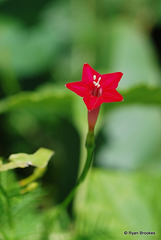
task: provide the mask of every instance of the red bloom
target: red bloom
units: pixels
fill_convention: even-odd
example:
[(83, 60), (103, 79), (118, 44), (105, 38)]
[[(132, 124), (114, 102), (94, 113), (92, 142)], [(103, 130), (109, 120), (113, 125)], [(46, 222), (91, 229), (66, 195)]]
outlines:
[(78, 95), (84, 98), (83, 99), (83, 100), (86, 105), (88, 110), (90, 111), (98, 107), (104, 102), (114, 102), (123, 101), (123, 97), (118, 93), (116, 89), (121, 78), (123, 74), (123, 73), (119, 72), (111, 73), (102, 75), (97, 72), (91, 67), (86, 63), (85, 63), (83, 67), (82, 81), (70, 83), (66, 83), (66, 87), (74, 92)]

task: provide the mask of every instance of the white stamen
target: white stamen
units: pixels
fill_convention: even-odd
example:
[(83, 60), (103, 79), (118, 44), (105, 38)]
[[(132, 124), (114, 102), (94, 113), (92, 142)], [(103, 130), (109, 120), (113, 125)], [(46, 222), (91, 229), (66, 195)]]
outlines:
[[(99, 83), (101, 79), (101, 77), (99, 77), (97, 82), (95, 81), (93, 81), (93, 83), (98, 89), (100, 86), (100, 84)], [(96, 80), (96, 75), (95, 76), (94, 74), (93, 79)]]
[(100, 82), (101, 78), (100, 76), (98, 79), (98, 82)]

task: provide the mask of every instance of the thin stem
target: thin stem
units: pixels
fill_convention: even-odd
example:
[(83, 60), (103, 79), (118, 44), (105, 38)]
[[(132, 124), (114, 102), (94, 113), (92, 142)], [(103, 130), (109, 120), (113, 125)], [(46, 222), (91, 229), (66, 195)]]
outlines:
[(93, 159), (94, 147), (94, 133), (93, 131), (89, 131), (87, 135), (86, 143), (87, 155), (86, 162), (82, 172), (80, 176), (77, 180), (76, 185), (74, 187), (62, 203), (61, 206), (61, 210), (63, 207), (63, 209), (67, 207), (73, 198), (76, 191), (78, 187), (84, 180), (87, 175), (89, 169), (91, 165)]

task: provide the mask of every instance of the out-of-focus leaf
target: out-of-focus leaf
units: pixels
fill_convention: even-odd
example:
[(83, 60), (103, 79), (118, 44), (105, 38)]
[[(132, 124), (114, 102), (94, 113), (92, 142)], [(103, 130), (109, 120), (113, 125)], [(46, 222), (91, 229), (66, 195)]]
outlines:
[[(21, 108), (30, 108), (41, 107), (41, 111), (48, 112), (49, 108), (52, 113), (55, 112), (62, 112), (62, 114), (67, 113), (67, 115), (71, 114), (71, 106), (75, 104), (73, 103), (78, 100), (78, 96), (74, 95), (64, 88), (64, 89), (61, 88), (59, 89), (53, 85), (43, 89), (43, 88), (35, 92), (23, 92), (19, 94), (9, 97), (0, 101), (0, 114), (6, 112), (14, 110)], [(138, 103), (143, 104), (157, 105), (157, 106), (161, 105), (161, 88), (151, 88), (144, 86), (137, 86), (139, 87), (132, 88), (125, 91), (120, 91), (124, 98), (124, 103), (116, 103), (104, 104), (104, 109), (108, 111), (108, 108), (112, 108), (120, 105), (124, 105), (133, 103), (134, 104)], [(80, 97), (78, 101), (82, 101)]]
[(26, 28), (22, 26), (20, 21), (15, 21), (15, 19), (9, 18), (9, 19), (1, 17), (0, 22), (0, 53), (1, 51), (0, 60), (0, 66), (6, 69), (7, 66), (11, 70), (18, 76), (29, 76), (32, 74), (36, 74), (45, 70), (52, 64), (53, 60), (57, 57), (59, 48), (64, 45), (68, 42), (69, 34), (69, 29), (70, 25), (69, 20), (69, 16), (66, 12), (66, 7), (62, 4), (55, 6), (55, 4), (50, 4), (50, 8), (45, 8), (41, 14), (41, 19), (38, 24), (30, 29)]
[(104, 111), (108, 111), (107, 110), (115, 107), (128, 105), (131, 104), (141, 104), (154, 106), (161, 106), (161, 87), (149, 87), (144, 85), (140, 86), (141, 85), (125, 90), (118, 90), (124, 98), (124, 101), (120, 103), (121, 102), (116, 103), (104, 104), (103, 107)]
[(138, 86), (130, 89), (126, 91), (121, 91), (121, 92), (124, 97), (125, 94), (124, 100), (127, 104), (130, 103), (136, 103), (134, 104), (140, 103), (145, 104), (147, 103), (151, 105), (156, 105), (161, 106), (161, 87), (156, 87), (140, 86), (140, 87)]
[(47, 114), (50, 110), (50, 114), (52, 111), (52, 115), (55, 111), (56, 113), (60, 112), (63, 114), (71, 114), (71, 108), (70, 108), (73, 101), (74, 96), (68, 91), (64, 88), (65, 89), (59, 89), (55, 86), (51, 86), (51, 87), (43, 89), (39, 91), (35, 92), (23, 92), (19, 94), (9, 97), (3, 100), (1, 100), (0, 105), (0, 113), (16, 110), (23, 108), (28, 109), (26, 108), (30, 108), (34, 109), (37, 108), (37, 111), (45, 112)]
[[(123, 77), (118, 86), (123, 89), (138, 85), (139, 84), (146, 84), (149, 86), (157, 86), (160, 81), (160, 70), (155, 51), (147, 33), (138, 28), (137, 24), (129, 20), (129, 21), (125, 20), (121, 18), (116, 18), (108, 23), (108, 32), (100, 36), (102, 40), (102, 45), (100, 45), (100, 59), (102, 71), (107, 71), (107, 66), (110, 72), (120, 71), (124, 73)], [(103, 24), (102, 28), (106, 27)], [(104, 68), (102, 67), (106, 63)]]
[(143, 24), (145, 24), (144, 28), (145, 27), (153, 26), (156, 22), (157, 21), (161, 20), (160, 9), (161, 11), (161, 5), (160, 0), (155, 0), (155, 2), (152, 0), (131, 0), (130, 2), (126, 0), (121, 0), (123, 1), (117, 0), (113, 1), (107, 0), (102, 0), (100, 5), (96, 7), (98, 7), (98, 11), (101, 12), (101, 15), (103, 19), (108, 16), (110, 16), (110, 18), (113, 18), (119, 15), (127, 14), (127, 16), (131, 16), (132, 17), (137, 18), (138, 23)]
[(112, 235), (111, 233), (110, 226), (106, 224), (106, 217), (102, 215), (102, 212), (96, 216), (94, 218), (93, 214), (90, 214), (82, 209), (82, 211), (77, 215), (76, 222), (75, 226), (76, 228), (74, 232), (75, 232), (76, 237), (71, 240), (80, 240), (84, 239), (89, 240), (107, 240), (105, 239), (112, 240), (116, 240)]
[(138, 105), (130, 106), (130, 105), (123, 108), (116, 109), (109, 115), (104, 116), (104, 120), (102, 132), (103, 135), (106, 140), (102, 145), (98, 152), (96, 156), (96, 160), (97, 164), (105, 167), (116, 168), (122, 168), (126, 169), (133, 168), (145, 168), (152, 167), (157, 168), (160, 166), (161, 148), (160, 150), (161, 138), (161, 125), (160, 108), (151, 106), (146, 106)]
[[(13, 237), (16, 239), (27, 239), (25, 240), (33, 239), (37, 240), (40, 239), (42, 227), (44, 227), (43, 216), (42, 211), (36, 211), (40, 206), (40, 199), (43, 199), (44, 195), (44, 191), (38, 187), (35, 191), (31, 191), (27, 194), (20, 194), (20, 187), (18, 183), (17, 179), (13, 171), (6, 171), (0, 173), (1, 190), (4, 192), (0, 191), (0, 208), (1, 212), (0, 217), (0, 236), (4, 236), (0, 239), (13, 239)], [(9, 210), (6, 203), (3, 199), (4, 198), (3, 193), (5, 193), (6, 199), (9, 204)], [(10, 223), (14, 224), (14, 232), (11, 226), (10, 228)], [(28, 186), (33, 188), (35, 183)], [(7, 211), (12, 211), (9, 216)]]
[[(88, 216), (89, 220), (93, 219), (102, 219), (103, 223), (110, 231), (114, 239), (124, 239), (124, 231), (132, 231), (155, 232), (155, 238), (159, 240), (161, 235), (160, 228), (160, 222), (157, 220), (160, 215), (160, 204), (161, 196), (157, 189), (160, 185), (161, 179), (161, 174), (156, 174), (140, 172), (129, 172), (109, 171), (95, 170), (92, 170), (87, 182), (87, 185), (82, 188), (78, 195), (76, 203), (76, 210), (78, 218), (84, 215)], [(128, 239), (138, 239), (138, 235), (137, 237), (128, 235)], [(147, 235), (142, 235), (140, 239), (147, 239)], [(86, 229), (86, 225), (84, 225), (81, 230)]]
[(10, 0), (0, 0), (0, 4), (4, 2), (8, 1)]
[(48, 149), (42, 148), (41, 148), (34, 153), (35, 154), (30, 154), (22, 153), (14, 154), (10, 155), (9, 160), (11, 161), (8, 163), (4, 164), (0, 166), (0, 171), (5, 171), (10, 169), (19, 168), (24, 168), (31, 165), (32, 166), (39, 167), (37, 168), (42, 168), (46, 167), (47, 164), (51, 157), (54, 153), (54, 152)]
[[(100, 61), (107, 63), (102, 70), (103, 73), (108, 66), (111, 72), (118, 71), (122, 71), (124, 74), (119, 84), (118, 91), (124, 96), (124, 102), (105, 104), (103, 106), (106, 112), (114, 107), (121, 107), (110, 113), (107, 117), (103, 116), (104, 122), (104, 128), (102, 129), (102, 133), (107, 141), (101, 149), (97, 156), (97, 164), (99, 165), (116, 168), (131, 168), (144, 167), (145, 162), (149, 164), (155, 163), (158, 167), (158, 160), (161, 154), (158, 147), (161, 143), (160, 134), (160, 119), (161, 94), (160, 81), (160, 71), (155, 52), (147, 32), (139, 28), (136, 22), (118, 17), (108, 22), (108, 32), (101, 37), (103, 43), (100, 47)], [(150, 108), (143, 107), (148, 104)], [(122, 105), (126, 108), (121, 108)], [(157, 108), (153, 106), (159, 106)]]

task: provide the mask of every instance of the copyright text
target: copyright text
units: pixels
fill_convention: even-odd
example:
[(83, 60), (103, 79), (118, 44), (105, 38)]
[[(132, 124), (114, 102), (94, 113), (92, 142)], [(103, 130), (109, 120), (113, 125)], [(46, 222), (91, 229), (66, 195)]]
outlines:
[(124, 235), (155, 235), (155, 232), (153, 232), (147, 231), (149, 232), (141, 231), (135, 231), (137, 232), (133, 231), (124, 231)]

